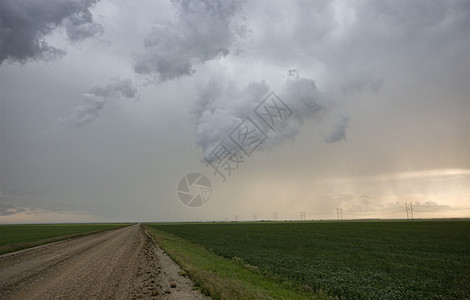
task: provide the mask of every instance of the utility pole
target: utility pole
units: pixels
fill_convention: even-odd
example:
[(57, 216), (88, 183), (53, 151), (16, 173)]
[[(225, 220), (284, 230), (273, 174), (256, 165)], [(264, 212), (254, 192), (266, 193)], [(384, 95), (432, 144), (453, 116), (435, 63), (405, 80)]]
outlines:
[(300, 217), (301, 221), (305, 221), (305, 211), (301, 211), (300, 213)]
[(278, 221), (278, 214), (279, 213), (275, 212), (273, 214), (273, 219), (274, 221)]
[(253, 213), (253, 221), (256, 221), (257, 219), (257, 214), (255, 213)]
[(337, 215), (337, 219), (338, 221), (341, 220), (342, 222), (343, 218), (342, 213), (343, 212), (342, 208), (336, 208)]
[(407, 216), (407, 220), (414, 220), (414, 217), (412, 204), (410, 201), (409, 205), (406, 201), (405, 203), (405, 208)]
[(238, 214), (237, 216), (236, 214), (234, 219), (236, 223), (237, 221), (238, 223), (239, 219)]

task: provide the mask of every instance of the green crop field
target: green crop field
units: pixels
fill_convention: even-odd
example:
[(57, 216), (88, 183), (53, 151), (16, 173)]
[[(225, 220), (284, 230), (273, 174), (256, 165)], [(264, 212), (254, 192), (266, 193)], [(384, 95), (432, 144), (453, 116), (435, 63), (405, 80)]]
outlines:
[(128, 224), (109, 224), (102, 223), (98, 224), (42, 224), (20, 225), (0, 225), (0, 254), (6, 253), (43, 244), (60, 240), (85, 234), (92, 232), (115, 228), (126, 225)]
[(153, 224), (148, 226), (168, 233), (203, 247), (220, 256), (254, 267), (266, 277), (281, 282), (285, 281), (294, 282), (299, 289), (312, 291), (312, 296), (321, 291), (330, 296), (342, 299), (470, 299), (470, 221), (391, 221), (345, 222), (277, 222), (237, 223)]

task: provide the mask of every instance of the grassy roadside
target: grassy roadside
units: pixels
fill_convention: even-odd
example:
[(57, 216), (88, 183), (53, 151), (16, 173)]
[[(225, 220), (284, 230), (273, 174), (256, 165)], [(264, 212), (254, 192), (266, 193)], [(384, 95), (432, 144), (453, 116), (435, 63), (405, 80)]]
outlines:
[(99, 232), (131, 225), (127, 223), (111, 223), (107, 224), (101, 223), (103, 224), (42, 224), (20, 225), (0, 225), (0, 255), (21, 250), (46, 244), (73, 238), (94, 234)]
[(302, 290), (298, 288), (292, 283), (288, 281), (282, 281), (266, 277), (255, 267), (244, 264), (241, 259), (227, 259), (207, 250), (203, 247), (154, 228), (144, 225), (148, 232), (166, 253), (185, 270), (192, 280), (201, 288), (202, 292), (209, 295), (214, 299), (332, 299), (325, 295), (315, 294), (308, 290)]

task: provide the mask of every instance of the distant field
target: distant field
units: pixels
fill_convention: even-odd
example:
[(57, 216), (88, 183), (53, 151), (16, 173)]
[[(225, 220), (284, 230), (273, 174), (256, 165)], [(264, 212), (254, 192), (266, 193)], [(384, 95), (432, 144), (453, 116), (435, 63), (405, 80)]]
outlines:
[(281, 282), (285, 280), (293, 282), (300, 288), (315, 291), (324, 291), (330, 296), (349, 299), (470, 299), (470, 221), (399, 221), (345, 222), (292, 222), (189, 224), (154, 224), (150, 226), (204, 247), (221, 256), (257, 267), (266, 277), (275, 279)]
[(43, 224), (21, 225), (0, 225), (0, 254), (6, 253), (47, 243), (85, 234), (93, 232), (115, 228), (127, 225), (128, 224), (106, 224)]

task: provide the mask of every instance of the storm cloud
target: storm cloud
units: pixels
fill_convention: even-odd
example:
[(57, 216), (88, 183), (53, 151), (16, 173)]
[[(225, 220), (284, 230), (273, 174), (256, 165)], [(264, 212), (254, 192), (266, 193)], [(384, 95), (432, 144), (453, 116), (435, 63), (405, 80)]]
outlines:
[(45, 0), (41, 1), (19, 0), (2, 0), (0, 3), (0, 64), (5, 61), (17, 61), (23, 63), (29, 60), (46, 59), (55, 59), (59, 58), (65, 54), (65, 50), (57, 48), (49, 44), (46, 40), (46, 36), (58, 28), (61, 27), (65, 28), (67, 37), (71, 42), (75, 42), (102, 33), (104, 28), (99, 24), (95, 23), (90, 10), (98, 0)]
[(199, 1), (175, 0), (173, 4), (176, 11), (176, 20), (161, 24), (153, 24), (151, 32), (144, 41), (145, 51), (139, 55), (135, 64), (135, 72), (148, 75), (156, 75), (159, 81), (165, 81), (193, 74), (195, 70), (195, 65), (225, 56), (229, 54), (231, 46), (238, 37), (244, 34), (243, 24), (236, 18), (241, 11), (243, 2), (239, 0), (222, 1), (210, 0)]
[[(470, 213), (469, 107), (470, 49), (470, 2), (466, 0), (326, 1), (250, 1), (182, 0), (162, 1), (144, 0), (131, 2), (104, 0), (0, 0), (0, 190), (1, 222), (43, 222), (53, 220), (68, 221), (68, 216), (76, 213), (76, 220), (147, 221), (223, 220), (239, 216), (239, 220), (251, 219), (254, 212), (261, 219), (270, 219), (274, 210), (280, 212), (279, 219), (296, 219), (300, 210), (318, 219), (336, 218), (336, 208), (344, 208), (345, 218), (405, 218), (404, 201), (416, 205), (416, 217), (468, 217)], [(245, 164), (224, 185), (207, 164), (213, 150), (222, 142), (237, 150), (234, 140), (239, 128), (248, 129), (248, 118), (261, 130), (263, 141)], [(213, 196), (203, 208), (190, 210), (180, 203), (175, 191), (178, 181), (189, 172), (205, 173), (213, 185)], [(30, 210), (49, 212), (31, 219)], [(35, 62), (63, 57), (51, 63)], [(57, 211), (71, 212), (66, 217)]]
[[(216, 77), (211, 79), (200, 93), (199, 97), (194, 101), (192, 110), (197, 119), (198, 126), (197, 135), (197, 143), (204, 149), (204, 160), (211, 161), (210, 153), (222, 142), (233, 151), (238, 152), (242, 150), (228, 137), (248, 118), (256, 119), (256, 115), (266, 115), (271, 119), (266, 122), (261, 119), (255, 125), (266, 135), (266, 139), (260, 148), (271, 149), (277, 144), (281, 144), (294, 138), (300, 131), (300, 127), (306, 118), (314, 118), (320, 123), (331, 117), (335, 110), (328, 96), (317, 88), (314, 80), (307, 78), (299, 77), (295, 71), (285, 83), (279, 96), (275, 95), (273, 100), (266, 98), (271, 90), (265, 81), (251, 82), (243, 88), (239, 88), (235, 82), (221, 76)], [(347, 125), (349, 121), (348, 117), (340, 115), (334, 125), (323, 124), (329, 133), (324, 137), (326, 142), (331, 143), (345, 139)], [(274, 118), (279, 119), (275, 125), (269, 122), (274, 122)]]

